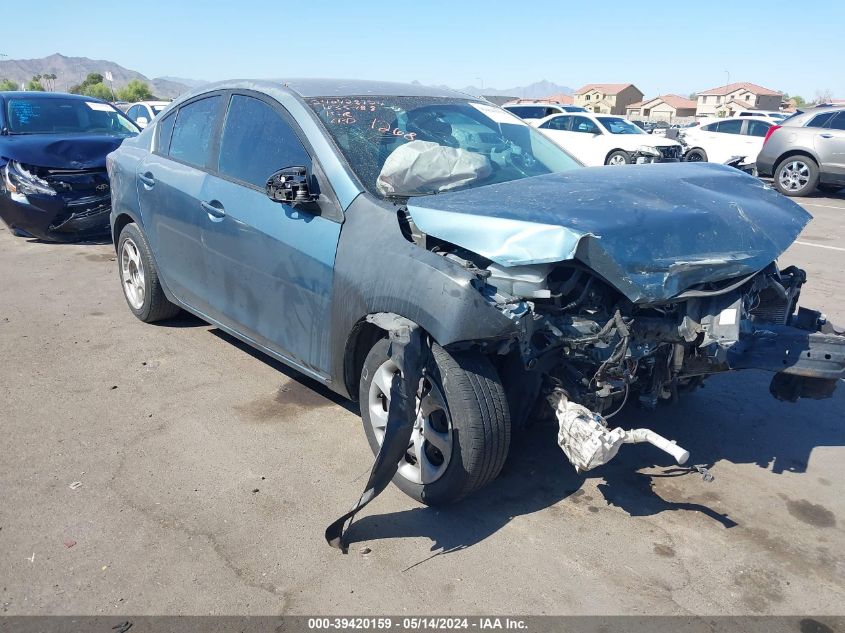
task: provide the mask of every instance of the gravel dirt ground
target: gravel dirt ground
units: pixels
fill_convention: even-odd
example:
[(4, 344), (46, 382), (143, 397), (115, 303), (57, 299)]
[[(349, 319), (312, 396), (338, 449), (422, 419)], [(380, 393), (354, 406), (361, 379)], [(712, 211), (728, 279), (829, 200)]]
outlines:
[[(4, 227), (0, 233), (0, 603), (4, 614), (737, 614), (842, 614), (845, 594), (845, 385), (829, 401), (776, 402), (768, 393), (769, 376), (755, 371), (718, 377), (684, 401), (651, 414), (631, 408), (621, 423), (649, 425), (692, 451), (691, 462), (713, 464), (714, 483), (673, 471), (664, 455), (648, 446), (626, 446), (611, 465), (577, 476), (556, 444), (554, 427), (535, 427), (516, 440), (501, 478), (461, 505), (437, 510), (417, 505), (392, 486), (364, 511), (352, 529), (349, 556), (326, 546), (322, 531), (360, 495), (372, 460), (355, 406), (188, 315), (155, 327), (136, 320), (126, 307), (117, 278), (117, 265), (111, 244), (52, 245), (14, 237)], [(800, 199), (816, 218), (780, 261), (804, 267), (810, 276), (801, 303), (824, 309), (832, 320), (845, 322), (845, 196)]]

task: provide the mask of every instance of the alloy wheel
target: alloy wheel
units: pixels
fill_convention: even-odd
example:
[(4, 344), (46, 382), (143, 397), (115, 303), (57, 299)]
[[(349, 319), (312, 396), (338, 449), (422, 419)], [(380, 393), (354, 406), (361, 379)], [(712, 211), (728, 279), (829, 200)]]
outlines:
[(794, 192), (799, 191), (807, 185), (810, 179), (810, 169), (806, 162), (799, 160), (791, 160), (782, 168), (778, 176), (779, 182), (783, 189)]
[[(453, 446), (452, 427), (444, 396), (438, 386), (426, 379), (423, 399), (417, 398), (416, 403), (417, 413), (409, 445), (398, 467), (398, 474), (415, 484), (431, 484), (443, 476), (450, 462)], [(377, 442), (381, 445), (384, 439), (387, 424), (390, 401), (390, 388), (394, 375), (399, 373), (399, 367), (391, 360), (387, 360), (377, 370), (370, 385), (368, 398), (369, 416)]]
[(120, 258), (121, 274), (125, 296), (133, 309), (139, 310), (143, 307), (145, 296), (145, 285), (144, 268), (138, 247), (130, 237), (123, 241)]

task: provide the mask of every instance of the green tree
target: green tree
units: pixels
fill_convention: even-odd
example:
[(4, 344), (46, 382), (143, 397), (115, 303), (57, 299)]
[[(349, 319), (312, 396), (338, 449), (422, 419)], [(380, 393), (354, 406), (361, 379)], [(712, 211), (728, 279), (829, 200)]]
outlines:
[(112, 91), (103, 82), (86, 85), (81, 89), (80, 94), (109, 101), (113, 99)]
[(91, 95), (86, 91), (92, 86), (100, 84), (103, 84), (104, 79), (102, 74), (98, 73), (89, 73), (84, 81), (80, 84), (74, 85), (68, 91), (74, 94), (84, 94), (90, 96), (94, 96), (96, 95)]
[(144, 82), (137, 79), (133, 79), (124, 87), (117, 91), (117, 98), (124, 101), (131, 102), (150, 100), (154, 98), (149, 86)]
[(37, 75), (32, 77), (32, 79), (28, 82), (27, 87), (27, 91), (45, 91), (45, 89), (41, 82), (42, 77), (41, 75)]
[(13, 91), (18, 90), (19, 87), (17, 83), (5, 78), (0, 81), (0, 91)]
[(790, 98), (794, 101), (796, 106), (799, 107), (806, 105), (806, 102), (804, 98), (798, 95), (794, 95)]

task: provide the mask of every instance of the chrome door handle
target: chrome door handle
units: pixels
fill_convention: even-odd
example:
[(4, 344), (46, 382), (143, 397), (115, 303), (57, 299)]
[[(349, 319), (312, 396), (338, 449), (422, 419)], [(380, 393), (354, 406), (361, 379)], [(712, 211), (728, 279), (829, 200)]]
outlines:
[(156, 184), (156, 180), (150, 172), (143, 174), (139, 174), (138, 178), (142, 183), (148, 187), (152, 187)]
[[(220, 206), (213, 205), (211, 202), (201, 201), (201, 205), (204, 210), (211, 216), (215, 218), (222, 218), (226, 216), (225, 211), (221, 204)], [(220, 205), (219, 201), (217, 204)]]
[(821, 137), (826, 139), (833, 138), (833, 135), (831, 134), (820, 134)]

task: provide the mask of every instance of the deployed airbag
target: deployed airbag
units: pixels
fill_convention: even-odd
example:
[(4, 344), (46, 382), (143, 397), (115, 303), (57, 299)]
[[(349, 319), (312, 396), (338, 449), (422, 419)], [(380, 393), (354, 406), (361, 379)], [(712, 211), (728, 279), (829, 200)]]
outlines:
[(387, 158), (377, 180), (377, 188), (382, 195), (397, 195), (419, 193), (435, 193), (453, 189), (490, 175), (492, 168), (488, 158), (480, 154), (462, 149), (444, 146), (431, 142), (415, 140), (401, 146), (394, 150)]

